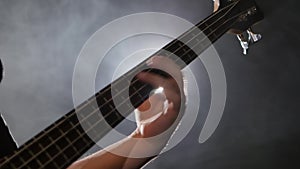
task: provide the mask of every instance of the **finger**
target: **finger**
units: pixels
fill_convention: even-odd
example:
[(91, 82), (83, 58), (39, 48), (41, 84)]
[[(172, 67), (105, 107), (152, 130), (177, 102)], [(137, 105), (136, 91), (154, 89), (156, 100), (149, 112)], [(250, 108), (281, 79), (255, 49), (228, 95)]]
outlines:
[(138, 79), (153, 86), (155, 88), (157, 88), (164, 85), (167, 79), (164, 78), (158, 75), (152, 73), (140, 72), (137, 76)]
[(137, 76), (138, 79), (153, 86), (155, 88), (162, 87), (167, 88), (171, 88), (178, 89), (182, 88), (183, 82), (181, 79), (179, 82), (172, 78), (166, 78), (156, 74), (152, 73), (144, 72), (140, 72)]
[[(144, 130), (146, 131), (144, 131), (149, 137), (156, 136), (166, 131), (172, 127), (172, 128), (173, 129), (169, 130), (169, 134), (172, 134), (179, 120), (177, 120), (178, 116), (178, 111), (173, 109), (173, 105), (169, 103), (167, 111), (151, 122), (151, 135), (149, 135), (150, 133), (146, 130), (149, 128), (145, 127)], [(177, 123), (175, 124), (174, 125), (175, 120)]]
[(151, 122), (160, 116), (164, 111), (164, 110), (166, 99), (165, 95), (162, 93), (158, 93), (153, 95), (148, 99), (141, 105), (135, 110), (135, 116), (137, 121), (141, 123), (147, 123)]
[(154, 107), (157, 107), (157, 105), (161, 105), (161, 103), (163, 103), (166, 99), (166, 97), (164, 93), (156, 93), (152, 95), (140, 105), (137, 109), (141, 112), (149, 111), (153, 110)]
[[(143, 73), (143, 72), (139, 74), (138, 75), (137, 77), (142, 81), (151, 85), (155, 88), (162, 87), (164, 92), (166, 96), (166, 99), (170, 101), (170, 102), (174, 102), (176, 104), (180, 104), (182, 91), (181, 90), (176, 81), (172, 79), (166, 79), (154, 74), (150, 73)], [(147, 106), (146, 102), (145, 105), (141, 108), (146, 108)]]
[(180, 70), (180, 67), (172, 60), (166, 57), (162, 56), (155, 56), (151, 58), (147, 61), (148, 66), (153, 68), (161, 70), (169, 74), (175, 79), (178, 81), (180, 81), (182, 78), (182, 74)]

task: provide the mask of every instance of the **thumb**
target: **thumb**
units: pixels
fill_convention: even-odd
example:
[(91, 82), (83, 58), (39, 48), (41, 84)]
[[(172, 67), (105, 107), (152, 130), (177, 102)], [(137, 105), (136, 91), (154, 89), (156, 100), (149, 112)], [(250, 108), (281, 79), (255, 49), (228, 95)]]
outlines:
[(149, 99), (147, 100), (135, 110), (135, 116), (138, 123), (149, 123), (153, 121), (159, 117), (165, 111), (166, 97), (164, 93), (163, 92), (161, 93), (156, 93), (149, 97)]

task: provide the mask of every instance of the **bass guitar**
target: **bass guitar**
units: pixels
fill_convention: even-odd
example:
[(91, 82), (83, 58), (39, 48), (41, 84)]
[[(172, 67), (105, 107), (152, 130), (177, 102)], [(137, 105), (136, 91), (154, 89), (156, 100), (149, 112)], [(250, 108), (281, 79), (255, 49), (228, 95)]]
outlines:
[[(95, 144), (93, 140), (89, 137), (88, 132), (96, 133), (96, 139), (100, 139), (109, 132), (110, 127), (102, 127), (108, 124), (112, 127), (116, 126), (139, 105), (149, 97), (149, 93), (152, 89), (152, 87), (141, 82), (134, 78), (129, 84), (128, 82), (130, 99), (128, 100), (134, 107), (130, 106), (126, 103), (116, 106), (112, 100), (111, 85), (118, 86), (117, 84), (126, 84), (121, 77), (105, 87), (89, 99), (59, 119), (20, 147), (12, 154), (1, 159), (0, 169), (32, 169), (45, 168), (54, 169), (52, 168), (62, 169), (67, 167), (76, 160)], [(180, 58), (181, 62), (174, 61), (182, 68), (192, 62), (195, 58), (223, 35), (230, 30), (241, 33), (245, 31), (254, 24), (263, 19), (263, 15), (256, 3), (252, 0), (228, 0), (220, 6), (219, 9), (187, 31), (176, 39), (172, 41), (154, 54), (168, 57), (168, 53), (174, 54)], [(136, 67), (142, 67), (147, 64), (144, 61), (124, 75), (137, 74), (139, 69)], [(127, 110), (128, 114), (120, 114), (115, 107), (121, 107)], [(90, 127), (87, 132), (83, 129), (81, 123), (85, 123)], [(84, 117), (80, 124), (78, 119), (78, 115)], [(102, 120), (99, 120), (99, 112), (102, 112)], [(122, 92), (123, 85), (121, 86), (118, 92)], [(194, 31), (201, 29), (201, 33)], [(164, 75), (160, 71), (156, 73)], [(188, 42), (189, 44), (183, 43)]]

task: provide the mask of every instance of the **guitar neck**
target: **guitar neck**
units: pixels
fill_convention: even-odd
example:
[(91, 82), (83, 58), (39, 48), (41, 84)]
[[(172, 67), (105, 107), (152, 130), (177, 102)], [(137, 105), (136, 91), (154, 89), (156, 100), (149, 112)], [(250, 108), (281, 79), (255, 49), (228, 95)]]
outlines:
[[(128, 81), (126, 77), (137, 74), (142, 69), (146, 67), (146, 62), (142, 63), (111, 84), (107, 86), (99, 92), (55, 122), (19, 148), (13, 155), (5, 157), (3, 162), (1, 163), (0, 168), (65, 168), (81, 156), (85, 152), (95, 144), (93, 140), (98, 140), (105, 136), (110, 131), (111, 127), (115, 127), (140, 104), (149, 97), (149, 93), (152, 89), (151, 86), (145, 84), (135, 79)], [(212, 14), (176, 39), (171, 42), (154, 54), (169, 57), (170, 53), (174, 54), (180, 58), (174, 60), (182, 69), (191, 62), (221, 36), (231, 28), (237, 19), (227, 16), (228, 12), (233, 8), (236, 3), (233, 3)], [(122, 96), (122, 93), (128, 97), (128, 92), (123, 90), (125, 85), (129, 85), (129, 99), (125, 99), (116, 106), (113, 100), (119, 97), (113, 97), (114, 93), (117, 93), (117, 96)], [(127, 110), (121, 113), (118, 110)]]

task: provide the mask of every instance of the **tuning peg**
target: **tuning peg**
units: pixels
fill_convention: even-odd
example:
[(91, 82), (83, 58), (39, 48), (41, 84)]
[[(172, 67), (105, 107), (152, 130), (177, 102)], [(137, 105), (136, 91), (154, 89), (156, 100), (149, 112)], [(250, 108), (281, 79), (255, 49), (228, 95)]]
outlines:
[(246, 55), (249, 47), (249, 39), (246, 39), (244, 35), (242, 34), (238, 34), (237, 37), (240, 42), (240, 44), (243, 49), (243, 54)]
[[(237, 37), (240, 42), (241, 46), (243, 49), (243, 53), (245, 56), (248, 52), (249, 46), (252, 44), (257, 42), (262, 39), (262, 35), (261, 34), (257, 34), (253, 32), (251, 28), (247, 29), (246, 33), (237, 34)], [(244, 35), (245, 34), (247, 35)]]
[(261, 34), (257, 34), (253, 32), (251, 28), (250, 27), (247, 31), (248, 35), (249, 38), (252, 43), (255, 43), (262, 39), (262, 35)]

